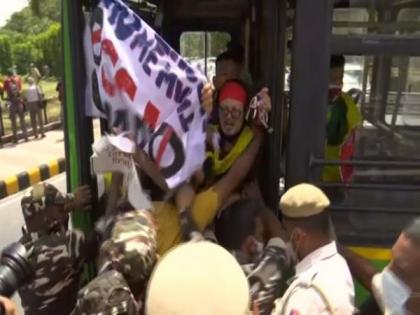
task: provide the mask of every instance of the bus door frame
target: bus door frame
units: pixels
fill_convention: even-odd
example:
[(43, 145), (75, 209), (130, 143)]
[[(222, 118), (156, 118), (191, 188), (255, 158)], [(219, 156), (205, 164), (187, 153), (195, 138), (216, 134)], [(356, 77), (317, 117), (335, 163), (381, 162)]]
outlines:
[(325, 130), (327, 110), (327, 88), (329, 80), (330, 40), (332, 26), (333, 0), (326, 1), (296, 1), (293, 37), (291, 79), (291, 102), (289, 116), (288, 144), (285, 189), (303, 182), (310, 182), (320, 178), (322, 168), (318, 167), (311, 172), (310, 161), (311, 156), (324, 157)]

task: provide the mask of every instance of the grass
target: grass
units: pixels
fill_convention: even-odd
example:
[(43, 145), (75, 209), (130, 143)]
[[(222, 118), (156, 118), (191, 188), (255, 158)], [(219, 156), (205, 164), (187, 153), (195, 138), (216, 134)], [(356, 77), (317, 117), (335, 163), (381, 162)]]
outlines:
[[(47, 104), (46, 111), (47, 109), (47, 117), (49, 123), (60, 120), (61, 106), (60, 101), (57, 99), (58, 95), (56, 91), (57, 81), (54, 79), (50, 79), (46, 80), (43, 80), (39, 83), (46, 99), (51, 99)], [(2, 116), (4, 127), (4, 134), (7, 135), (12, 134), (11, 123), (8, 111), (5, 106), (5, 102), (2, 102)], [(29, 112), (25, 112), (25, 124), (28, 130), (31, 126)], [(28, 87), (26, 81), (23, 85), (23, 90)], [(19, 131), (19, 120), (17, 119), (18, 133)]]

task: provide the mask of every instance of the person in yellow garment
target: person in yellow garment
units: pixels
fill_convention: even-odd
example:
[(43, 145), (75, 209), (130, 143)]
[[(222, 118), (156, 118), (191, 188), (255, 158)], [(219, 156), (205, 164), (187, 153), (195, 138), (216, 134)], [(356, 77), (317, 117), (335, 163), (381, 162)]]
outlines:
[[(345, 60), (344, 56), (332, 55), (330, 62), (330, 77), (328, 103), (326, 135), (325, 160), (349, 160), (353, 158), (355, 147), (356, 132), (362, 121), (362, 117), (360, 112), (350, 95), (342, 91), (343, 83)], [(323, 171), (322, 178), (324, 182), (330, 182), (339, 183), (351, 181), (353, 171), (351, 166), (325, 166)], [(333, 204), (341, 203), (344, 198), (344, 191), (341, 189), (325, 189)]]
[[(194, 191), (192, 197), (186, 201), (191, 205), (189, 208), (193, 223), (198, 230), (203, 231), (208, 225), (212, 223), (216, 215), (220, 209), (226, 202), (244, 179), (253, 165), (262, 143), (264, 136), (264, 129), (257, 126), (250, 127), (253, 137), (235, 158), (228, 170), (203, 189), (196, 196)], [(181, 220), (178, 209), (174, 202), (165, 202), (159, 201), (154, 203), (155, 213), (158, 224), (158, 253), (162, 254), (182, 241), (182, 237)], [(164, 191), (169, 191), (164, 179), (155, 165), (148, 157), (144, 151), (138, 150), (134, 157), (144, 174), (148, 176)], [(212, 92), (210, 88), (205, 88), (202, 99), (203, 107), (208, 109), (207, 112), (211, 112), (212, 102)], [(122, 178), (117, 179), (114, 175), (112, 180), (116, 182), (112, 194), (121, 195), (121, 190)], [(116, 208), (118, 197), (112, 196), (112, 202), (108, 202), (107, 211), (113, 211), (112, 208)], [(272, 104), (267, 94), (264, 98), (268, 104)], [(242, 112), (239, 118), (244, 121), (244, 112)], [(227, 116), (232, 114), (233, 110), (231, 107)], [(228, 129), (231, 128), (232, 123), (230, 121)]]
[(155, 214), (158, 225), (157, 239), (158, 243), (158, 253), (162, 254), (174, 246), (183, 241), (185, 233), (185, 225), (192, 224), (191, 231), (197, 230), (201, 232), (213, 222), (218, 212), (221, 208), (244, 179), (251, 168), (260, 149), (264, 136), (264, 131), (256, 128), (253, 131), (254, 136), (251, 142), (243, 152), (237, 158), (234, 162), (231, 168), (208, 188), (194, 196), (188, 209), (188, 214), (191, 216), (186, 223), (184, 216), (180, 215), (179, 208), (174, 204), (163, 202), (154, 202)]
[[(259, 151), (264, 137), (264, 130), (254, 126), (253, 130), (254, 138), (246, 149), (235, 161), (229, 171), (218, 179), (213, 185), (194, 196), (191, 202), (190, 213), (194, 228), (201, 232), (214, 221), (215, 217), (223, 204), (225, 204), (233, 192), (240, 184), (254, 163), (255, 158)], [(178, 210), (173, 202), (165, 201), (155, 201), (153, 204), (153, 211), (157, 225), (157, 250), (159, 255), (162, 255), (170, 249), (183, 241), (182, 219)], [(106, 217), (111, 217), (117, 214), (118, 208), (117, 204), (122, 194), (123, 176), (113, 173), (111, 182), (109, 195), (106, 210)], [(139, 164), (142, 170), (149, 168), (148, 172), (154, 181), (158, 182), (163, 180), (155, 165), (146, 155), (143, 151), (139, 151), (135, 156), (135, 160), (140, 162)], [(124, 209), (127, 211), (133, 209)]]
[[(246, 116), (249, 97), (245, 84), (238, 80), (228, 80), (221, 87), (218, 92), (215, 105), (217, 109), (217, 125), (214, 125), (212, 130), (208, 130), (208, 154), (202, 170), (198, 171), (193, 178), (190, 183), (186, 183), (177, 190), (175, 197), (175, 204), (180, 213), (181, 220), (183, 228), (183, 240), (191, 238), (191, 234), (195, 231), (194, 223), (191, 219), (191, 206), (195, 198), (195, 191), (202, 191), (211, 187), (226, 175), (237, 160), (245, 151), (253, 140), (254, 134), (251, 126), (258, 122), (246, 122)], [(242, 185), (249, 174), (250, 169), (244, 170), (239, 181), (230, 191), (229, 202), (240, 197)], [(263, 89), (259, 94), (265, 108), (269, 111), (271, 104), (267, 89)], [(218, 206), (225, 206), (224, 202)]]

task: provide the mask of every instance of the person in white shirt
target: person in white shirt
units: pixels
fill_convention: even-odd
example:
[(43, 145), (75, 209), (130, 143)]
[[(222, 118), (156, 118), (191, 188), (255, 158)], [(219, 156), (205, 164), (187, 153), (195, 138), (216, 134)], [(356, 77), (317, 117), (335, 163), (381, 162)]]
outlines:
[(272, 315), (324, 315), (328, 314), (341, 315), (351, 315), (355, 312), (354, 303), (354, 287), (350, 271), (345, 260), (337, 251), (336, 243), (331, 239), (330, 226), (330, 219), (326, 209), (330, 203), (328, 199), (321, 190), (311, 184), (300, 184), (287, 191), (280, 200), (280, 205), (283, 215), (283, 223), (291, 246), (298, 262), (295, 268), (297, 274), (289, 281), (290, 285), (282, 298), (276, 300)]
[(35, 138), (38, 138), (38, 127), (39, 125), (39, 130), (43, 139), (45, 136), (43, 122), (42, 112), (41, 108), (42, 98), (42, 93), (39, 87), (35, 82), (35, 79), (29, 76), (28, 81), (28, 87), (24, 94), (28, 111), (29, 109), (31, 123)]

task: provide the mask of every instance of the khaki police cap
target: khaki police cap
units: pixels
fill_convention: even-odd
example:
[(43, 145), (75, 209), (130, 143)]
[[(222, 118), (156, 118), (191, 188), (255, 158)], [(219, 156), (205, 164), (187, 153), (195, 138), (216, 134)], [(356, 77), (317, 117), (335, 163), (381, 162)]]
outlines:
[(232, 255), (222, 247), (207, 241), (193, 243), (187, 243), (179, 246), (172, 250), (161, 259), (153, 273), (149, 283), (146, 299), (146, 315), (243, 315), (248, 314), (250, 300), (249, 293), (249, 286), (245, 275), (240, 266)]
[(316, 215), (321, 213), (331, 204), (328, 198), (320, 189), (313, 185), (305, 183), (294, 186), (295, 187), (290, 188), (282, 197), (279, 204), (281, 210), (284, 216), (291, 218), (304, 218)]

